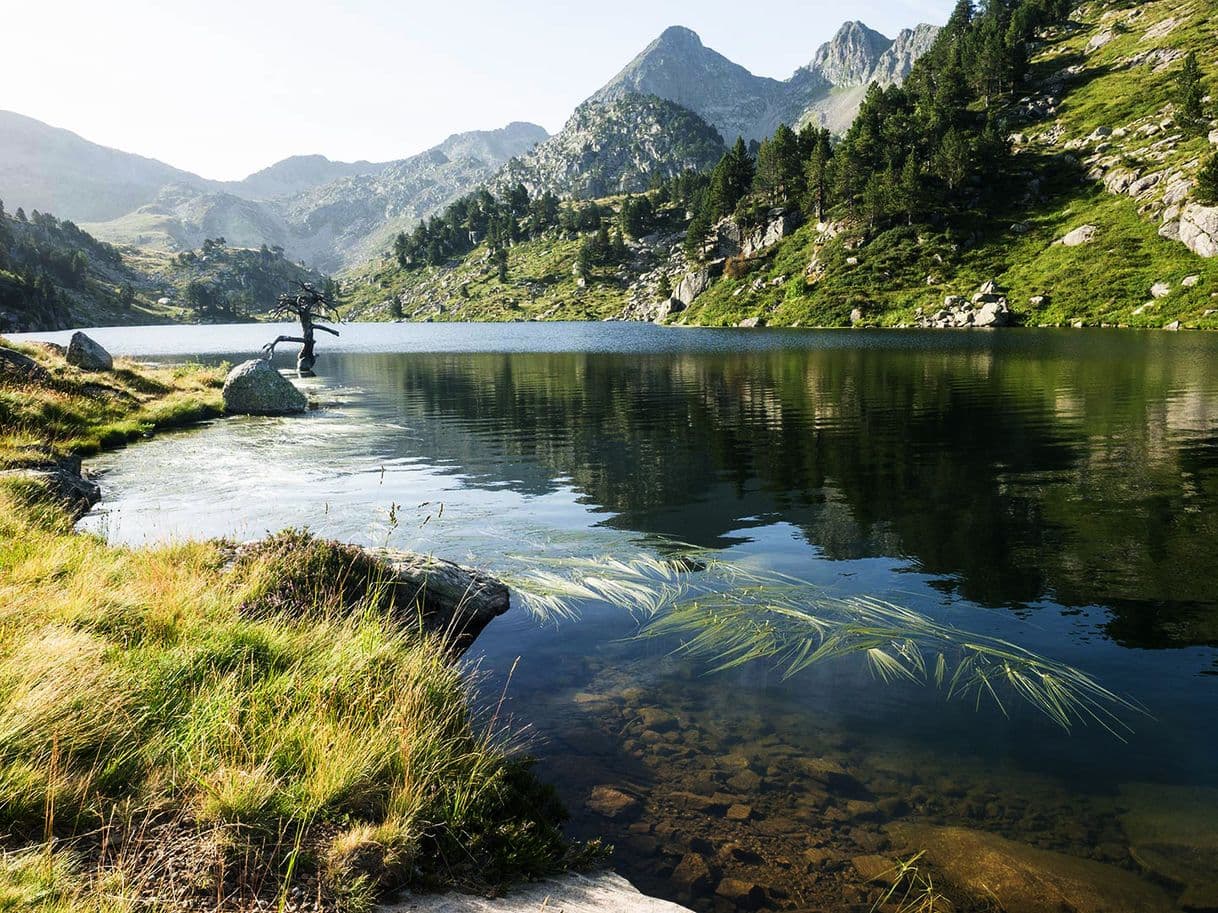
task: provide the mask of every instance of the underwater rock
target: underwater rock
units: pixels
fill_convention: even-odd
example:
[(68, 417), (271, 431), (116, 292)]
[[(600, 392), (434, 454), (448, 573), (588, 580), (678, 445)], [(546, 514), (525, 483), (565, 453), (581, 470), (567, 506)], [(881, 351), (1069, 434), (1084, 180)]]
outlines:
[(1132, 857), (1146, 873), (1184, 889), (1179, 904), (1189, 910), (1218, 910), (1218, 788), (1180, 787), (1151, 784), (1126, 784), (1120, 788), (1120, 798), (1127, 811), (1121, 815), (1121, 824), (1128, 838)]
[(638, 811), (641, 803), (638, 799), (610, 786), (604, 785), (595, 786), (585, 804), (590, 810), (607, 818), (614, 819), (630, 815)]
[(716, 885), (715, 894), (729, 901), (738, 909), (758, 909), (765, 903), (765, 892), (762, 887), (754, 883), (731, 877), (725, 877)]
[(712, 873), (704, 857), (696, 852), (691, 852), (684, 855), (674, 870), (670, 880), (681, 890), (693, 896), (708, 892), (711, 885)]
[(1110, 865), (1025, 845), (987, 832), (961, 827), (895, 824), (887, 830), (904, 854), (923, 853), (922, 858), (942, 874), (945, 883), (978, 903), (991, 905), (1008, 913), (1060, 913), (1064, 911), (1086, 911), (1090, 913), (1166, 913), (1175, 907), (1164, 891), (1135, 874)]

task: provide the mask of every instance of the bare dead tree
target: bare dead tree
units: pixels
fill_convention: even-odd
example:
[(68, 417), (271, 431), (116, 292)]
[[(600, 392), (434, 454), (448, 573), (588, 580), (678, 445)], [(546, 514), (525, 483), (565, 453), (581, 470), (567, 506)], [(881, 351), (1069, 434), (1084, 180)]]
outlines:
[(332, 301), (310, 283), (297, 281), (298, 293), (281, 295), (271, 314), (280, 319), (289, 319), (294, 317), (300, 321), (302, 335), (298, 337), (281, 335), (277, 339), (263, 347), (268, 357), (273, 356), (276, 345), (286, 342), (300, 343), (302, 347), (297, 358), (298, 373), (311, 377), (316, 358), (314, 351), (315, 341), (315, 331), (319, 330), (337, 336), (341, 335), (337, 330), (316, 322), (319, 317), (336, 321), (340, 319), (336, 308)]

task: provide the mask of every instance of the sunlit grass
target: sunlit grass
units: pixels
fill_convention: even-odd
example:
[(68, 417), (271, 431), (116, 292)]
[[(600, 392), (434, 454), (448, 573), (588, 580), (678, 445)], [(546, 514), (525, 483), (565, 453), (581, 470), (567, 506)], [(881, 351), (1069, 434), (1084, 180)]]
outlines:
[(544, 874), (568, 858), (553, 797), (521, 770), (509, 751), (510, 732), (478, 720), (473, 682), (437, 642), (400, 623), (375, 587), (364, 602), (352, 605), (344, 593), (323, 587), (308, 591), (320, 602), (295, 610), (280, 601), (275, 611), (247, 612), (265, 590), (266, 568), (255, 562), (226, 569), (223, 547), (213, 542), (133, 551), (28, 519), (24, 493), (0, 487), (0, 767), (0, 830), (30, 844), (114, 829), (127, 835), (152, 820), (170, 820), (189, 833), (225, 827), (233, 859), (259, 859), (266, 872), (280, 872), (290, 849), (280, 845), (284, 833), (299, 829), (334, 895), (410, 882), (491, 887), (516, 877)]
[(44, 458), (48, 446), (62, 453), (88, 454), (138, 438), (155, 429), (179, 426), (221, 414), (220, 388), (225, 377), (225, 368), (194, 365), (147, 367), (123, 358), (116, 359), (115, 371), (92, 373), (79, 371), (51, 349), (34, 344), (15, 344), (0, 337), (0, 346), (15, 349), (36, 360), (48, 373), (50, 382), (24, 381), (9, 374), (0, 375), (0, 468), (33, 464)]

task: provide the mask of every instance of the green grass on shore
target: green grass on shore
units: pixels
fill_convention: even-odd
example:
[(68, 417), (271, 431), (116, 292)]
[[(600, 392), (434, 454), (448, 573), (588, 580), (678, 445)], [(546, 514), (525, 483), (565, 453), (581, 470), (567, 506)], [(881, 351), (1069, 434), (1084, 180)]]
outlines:
[[(198, 907), (247, 908), (257, 900), (286, 909), (363, 909), (386, 889), (403, 886), (493, 891), (514, 880), (547, 874), (597, 851), (570, 847), (561, 836), (562, 808), (514, 753), (513, 736), (479, 700), (474, 682), (437, 642), (394, 615), (385, 589), (370, 585), (360, 600), (334, 582), (347, 551), (297, 534), (292, 596), (266, 602), (268, 575), (283, 572), (284, 553), (231, 563), (225, 543), (184, 543), (149, 549), (114, 548), (95, 536), (73, 532), (71, 516), (28, 476), (0, 476), (0, 909), (66, 913)], [(80, 376), (52, 352), (25, 347), (49, 372), (41, 381), (20, 382), (0, 373), (3, 452), (19, 463), (30, 444), (62, 453), (93, 449), (214, 409), (216, 374), (200, 369), (146, 371), (126, 363), (113, 373)]]
[(117, 358), (113, 372), (84, 372), (70, 365), (55, 348), (36, 344), (15, 344), (0, 338), (0, 345), (35, 359), (46, 374), (35, 380), (0, 370), (0, 468), (41, 461), (48, 448), (64, 454), (86, 455), (142, 437), (154, 430), (187, 424), (222, 414), (220, 392), (225, 370), (190, 364), (152, 368)]

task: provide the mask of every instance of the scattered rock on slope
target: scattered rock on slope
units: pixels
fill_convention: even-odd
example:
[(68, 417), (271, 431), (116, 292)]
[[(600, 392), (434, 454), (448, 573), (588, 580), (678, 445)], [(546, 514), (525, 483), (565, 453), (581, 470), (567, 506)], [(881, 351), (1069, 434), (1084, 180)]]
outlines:
[(1075, 229), (1060, 239), (1059, 243), (1064, 246), (1069, 247), (1077, 247), (1090, 243), (1094, 238), (1099, 229), (1094, 225), (1084, 225)]

